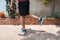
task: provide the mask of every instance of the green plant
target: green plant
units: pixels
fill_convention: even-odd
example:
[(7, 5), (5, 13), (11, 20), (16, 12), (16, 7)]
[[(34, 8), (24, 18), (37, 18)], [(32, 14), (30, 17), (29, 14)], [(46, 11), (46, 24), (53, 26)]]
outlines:
[(45, 6), (46, 5), (48, 4), (50, 0), (42, 0), (42, 2)]
[(44, 18), (47, 18), (47, 16), (44, 16)]
[(56, 18), (60, 18), (60, 12), (57, 11), (56, 13), (55, 11), (53, 17)]
[(14, 10), (11, 10), (9, 6), (10, 6), (10, 0), (6, 0), (6, 10), (8, 13), (8, 14), (11, 18), (15, 18), (16, 9), (16, 5), (15, 2), (17, 1), (14, 1), (14, 5), (12, 6), (14, 6)]

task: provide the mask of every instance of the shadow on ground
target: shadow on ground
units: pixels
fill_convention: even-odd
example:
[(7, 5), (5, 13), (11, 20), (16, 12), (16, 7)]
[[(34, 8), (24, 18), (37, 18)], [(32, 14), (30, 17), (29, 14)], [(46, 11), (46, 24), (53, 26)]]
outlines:
[(55, 26), (60, 28), (60, 25), (57, 25)]
[[(36, 30), (28, 29), (27, 33), (22, 37), (25, 37), (21, 40), (60, 40), (60, 35), (56, 36), (55, 34), (48, 33), (44, 31), (40, 30), (41, 31)], [(59, 33), (60, 31), (58, 32), (56, 33)], [(21, 35), (20, 34), (20, 36), (21, 36)]]

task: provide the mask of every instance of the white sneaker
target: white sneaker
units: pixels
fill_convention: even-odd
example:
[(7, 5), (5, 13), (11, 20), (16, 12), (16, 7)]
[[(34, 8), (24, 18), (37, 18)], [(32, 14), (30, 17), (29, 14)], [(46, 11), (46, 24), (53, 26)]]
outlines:
[(23, 35), (27, 32), (25, 28), (24, 30), (22, 29), (19, 31), (19, 35)]

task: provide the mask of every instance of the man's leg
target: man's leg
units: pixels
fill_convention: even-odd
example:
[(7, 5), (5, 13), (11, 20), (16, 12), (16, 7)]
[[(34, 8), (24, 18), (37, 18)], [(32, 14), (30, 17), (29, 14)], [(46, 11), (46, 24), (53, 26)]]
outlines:
[(19, 34), (25, 34), (27, 32), (25, 28), (25, 20), (24, 16), (20, 16), (20, 22), (22, 26), (22, 27)]
[[(20, 32), (22, 32), (19, 34), (23, 34), (26, 33), (25, 24), (25, 20), (24, 16), (26, 16), (28, 14), (26, 13), (30, 11), (28, 9), (30, 8), (28, 6), (30, 5), (26, 2), (28, 1), (24, 1), (24, 2), (17, 3), (19, 4), (19, 8), (20, 16), (20, 22), (22, 26), (22, 28)], [(27, 9), (27, 7), (28, 7), (28, 8)]]
[(24, 16), (20, 16), (20, 22), (22, 26), (22, 29), (25, 29), (25, 20)]

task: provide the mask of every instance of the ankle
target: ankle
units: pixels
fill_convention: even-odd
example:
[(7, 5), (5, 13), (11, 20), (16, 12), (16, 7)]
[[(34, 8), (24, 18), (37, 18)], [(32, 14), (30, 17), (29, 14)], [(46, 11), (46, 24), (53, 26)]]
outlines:
[(27, 30), (24, 28), (22, 28), (22, 30)]

